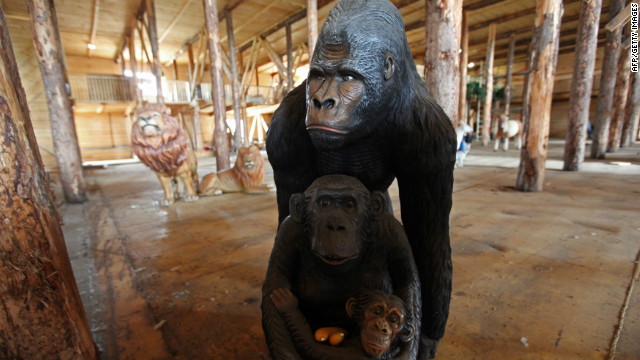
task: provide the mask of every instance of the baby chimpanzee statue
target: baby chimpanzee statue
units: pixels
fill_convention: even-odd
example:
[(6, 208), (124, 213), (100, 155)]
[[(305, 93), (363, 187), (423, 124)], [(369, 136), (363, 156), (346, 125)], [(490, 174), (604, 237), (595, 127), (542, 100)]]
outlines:
[[(354, 320), (359, 332), (358, 338), (364, 352), (371, 358), (382, 360), (391, 360), (399, 351), (401, 342), (408, 342), (413, 338), (415, 330), (406, 317), (407, 312), (404, 302), (396, 296), (373, 290), (363, 290), (357, 298), (351, 298), (347, 301), (346, 310), (349, 317)], [(292, 337), (296, 340), (296, 347), (301, 355), (306, 359), (317, 359), (350, 360), (362, 358), (362, 353), (357, 347), (347, 341), (347, 346), (339, 348), (333, 348), (314, 341), (311, 335), (311, 330), (298, 308), (297, 298), (287, 288), (278, 288), (269, 296), (282, 316)], [(316, 331), (315, 341), (326, 341), (326, 337), (330, 337), (330, 344), (335, 346), (339, 345), (347, 332), (343, 329), (336, 327), (330, 328), (321, 328)], [(318, 336), (323, 331), (326, 335)]]
[[(262, 294), (263, 327), (268, 346), (274, 359), (340, 359), (339, 355), (332, 353), (333, 348), (323, 345), (320, 352), (310, 348), (300, 352), (296, 346), (307, 344), (291, 334), (277, 307), (282, 289), (288, 289), (297, 300), (301, 325), (296, 323), (297, 333), (307, 334), (303, 337), (313, 339), (311, 331), (326, 326), (338, 326), (356, 334), (356, 325), (362, 325), (363, 321), (353, 321), (366, 312), (356, 310), (351, 318), (344, 305), (354, 302), (351, 298), (359, 299), (363, 290), (376, 290), (397, 296), (404, 305), (402, 329), (414, 329), (405, 334), (394, 349), (394, 359), (414, 360), (417, 355), (420, 324), (420, 285), (411, 249), (401, 224), (387, 210), (386, 197), (379, 191), (370, 192), (357, 178), (341, 175), (328, 175), (319, 178), (303, 193), (292, 194), (290, 202), (290, 214), (279, 227), (270, 259)], [(351, 352), (347, 359), (369, 359), (359, 346), (355, 346), (357, 356)], [(395, 303), (379, 296), (373, 299), (388, 305)], [(330, 356), (323, 356), (324, 351), (329, 351)], [(347, 310), (358, 307), (347, 306)], [(366, 308), (365, 303), (357, 302)]]

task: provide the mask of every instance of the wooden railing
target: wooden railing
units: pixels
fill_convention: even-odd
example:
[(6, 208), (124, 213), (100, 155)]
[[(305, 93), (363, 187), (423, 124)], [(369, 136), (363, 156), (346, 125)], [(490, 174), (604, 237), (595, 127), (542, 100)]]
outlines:
[(69, 80), (72, 98), (77, 102), (84, 103), (103, 103), (126, 102), (135, 100), (131, 93), (131, 78), (113, 75), (70, 75)]

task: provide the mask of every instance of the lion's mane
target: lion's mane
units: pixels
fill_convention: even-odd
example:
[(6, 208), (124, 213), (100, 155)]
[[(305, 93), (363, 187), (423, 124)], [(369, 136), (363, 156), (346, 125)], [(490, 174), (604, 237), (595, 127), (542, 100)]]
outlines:
[(157, 112), (161, 114), (164, 125), (161, 129), (161, 133), (159, 137), (156, 141), (150, 141), (144, 135), (137, 119), (132, 126), (132, 150), (142, 162), (156, 172), (171, 174), (188, 159), (189, 147), (188, 138), (176, 119), (166, 114), (166, 111), (162, 105), (147, 104), (136, 112), (139, 114), (146, 112)]

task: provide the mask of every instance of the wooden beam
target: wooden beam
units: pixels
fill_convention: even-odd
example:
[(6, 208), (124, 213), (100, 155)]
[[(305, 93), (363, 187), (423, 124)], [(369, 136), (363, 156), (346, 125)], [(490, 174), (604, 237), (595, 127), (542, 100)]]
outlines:
[(131, 89), (133, 97), (138, 104), (141, 100), (141, 96), (140, 92), (138, 88), (138, 84), (137, 71), (138, 71), (137, 62), (135, 51), (135, 44), (134, 40), (136, 34), (132, 33), (126, 38), (128, 46), (130, 61), (130, 69), (132, 73), (131, 84)]
[[(99, 359), (99, 351), (92, 338), (91, 332), (74, 277), (61, 226), (61, 217), (51, 188), (52, 184), (43, 164), (33, 127), (2, 7), (0, 6), (0, 107), (2, 114), (0, 118), (0, 181), (2, 188), (0, 196), (0, 249), (3, 259), (0, 263), (0, 272), (3, 276), (0, 294), (0, 341), (4, 358), (44, 359), (65, 356), (82, 359)], [(34, 27), (41, 25), (34, 22), (52, 23), (44, 17), (37, 18), (33, 15)], [(35, 6), (43, 3), (26, 2), (34, 15)], [(37, 10), (37, 14), (44, 15), (42, 11)]]
[(598, 39), (598, 33), (602, 0), (594, 0), (581, 2), (580, 17), (577, 34), (572, 84), (568, 114), (568, 122), (563, 159), (563, 171), (579, 171), (582, 164), (585, 152), (587, 133), (587, 125), (589, 121), (591, 96), (592, 92), (594, 70)]
[(629, 147), (636, 143), (638, 135), (638, 129), (640, 118), (640, 72), (632, 73), (632, 82), (626, 109), (625, 120), (622, 137), (622, 147)]
[(160, 36), (158, 40), (158, 43), (162, 43), (167, 35), (169, 34), (172, 29), (186, 10), (190, 4), (192, 0), (185, 0), (183, 4), (180, 9), (172, 19)]
[(493, 85), (493, 74), (494, 54), (496, 30), (497, 25), (494, 23), (489, 25), (489, 31), (486, 56), (485, 69), (485, 99), (483, 107), (482, 127), (481, 136), (482, 145), (487, 146), (489, 142), (490, 138), (492, 115)]
[(75, 126), (72, 106), (67, 90), (66, 71), (64, 63), (64, 55), (55, 13), (55, 9), (52, 0), (28, 0), (27, 4), (32, 20), (32, 29), (35, 49), (45, 89), (51, 124), (54, 149), (59, 169), (65, 200), (71, 203), (80, 203), (87, 200), (86, 186), (84, 180), (82, 169), (82, 164)]
[(210, 71), (212, 80), (212, 98), (214, 106), (215, 126), (213, 137), (213, 145), (215, 146), (216, 166), (218, 171), (230, 168), (229, 151), (229, 145), (226, 133), (226, 109), (224, 97), (224, 90), (222, 72), (222, 67), (221, 50), (217, 4), (216, 0), (203, 0), (205, 13), (205, 22), (208, 34), (209, 54)]
[(630, 20), (631, 16), (631, 11), (632, 3), (638, 4), (638, 0), (633, 0), (621, 11), (606, 24), (605, 29), (608, 31), (613, 31), (625, 25)]
[(528, 100), (524, 109), (524, 121), (523, 144), (515, 189), (526, 192), (537, 192), (543, 190), (545, 166), (546, 161), (554, 82), (558, 51), (558, 44), (563, 8), (562, 0), (538, 0), (531, 49), (531, 56), (530, 67), (532, 71), (528, 74), (527, 91)]
[(471, 11), (481, 9), (485, 7), (493, 5), (501, 2), (505, 0), (483, 0), (478, 2), (466, 5), (463, 9), (465, 11)]
[(89, 38), (87, 51), (87, 55), (90, 59), (92, 50), (90, 46), (95, 46), (95, 43), (94, 43), (98, 25), (98, 17), (100, 9), (100, 0), (93, 0), (93, 13)]
[(284, 65), (278, 55), (268, 42), (264, 39), (259, 37), (258, 39), (267, 52), (268, 55), (273, 63), (275, 64), (279, 74), (281, 78), (286, 80), (286, 69)]

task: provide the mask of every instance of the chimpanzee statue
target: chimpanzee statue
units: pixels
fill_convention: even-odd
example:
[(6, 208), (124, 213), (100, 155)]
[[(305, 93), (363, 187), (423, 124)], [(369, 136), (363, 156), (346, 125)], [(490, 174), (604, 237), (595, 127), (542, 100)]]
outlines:
[[(380, 191), (369, 192), (363, 184), (355, 178), (343, 175), (329, 175), (318, 178), (304, 193), (293, 194), (290, 204), (291, 214), (280, 224), (271, 255), (262, 292), (262, 316), (264, 333), (273, 359), (338, 360), (369, 359), (358, 343), (355, 348), (338, 349), (323, 345), (316, 350), (312, 348), (300, 351), (295, 347), (310, 343), (304, 339), (313, 338), (311, 331), (325, 326), (339, 326), (353, 333), (362, 322), (351, 319), (345, 305), (364, 290), (376, 290), (397, 296), (404, 304), (404, 328), (414, 329), (397, 344), (395, 359), (415, 360), (419, 344), (418, 333), (420, 317), (420, 284), (411, 249), (402, 226), (387, 209), (386, 199)], [(297, 298), (298, 319), (291, 325), (284, 320), (272, 296), (284, 288)], [(289, 324), (295, 331), (290, 333)]]
[(453, 173), (456, 150), (455, 130), (447, 116), (427, 91), (417, 72), (407, 41), (402, 18), (396, 7), (387, 0), (341, 0), (331, 11), (318, 37), (306, 82), (289, 93), (274, 114), (267, 137), (267, 149), (269, 160), (274, 170), (280, 222), (289, 214), (289, 199), (292, 194), (302, 192), (319, 176), (330, 174), (343, 174), (356, 177), (371, 191), (386, 191), (396, 177), (399, 188), (402, 222), (413, 251), (422, 287), (422, 325), (418, 359), (434, 357), (438, 343), (444, 333), (449, 310), (452, 272), (449, 232), (449, 216), (452, 204)]

